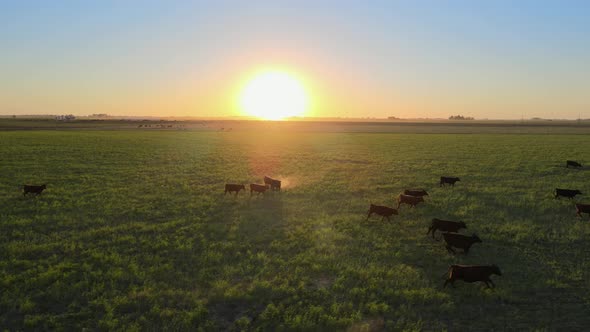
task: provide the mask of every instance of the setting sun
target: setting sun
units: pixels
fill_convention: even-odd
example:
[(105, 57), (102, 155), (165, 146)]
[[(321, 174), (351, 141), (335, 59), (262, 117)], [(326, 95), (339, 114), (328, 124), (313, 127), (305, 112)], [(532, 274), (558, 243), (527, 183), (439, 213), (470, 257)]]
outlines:
[(266, 71), (258, 74), (248, 81), (241, 92), (240, 99), (240, 107), (245, 114), (268, 120), (279, 120), (290, 117), (304, 115), (308, 106), (308, 97), (302, 83), (295, 77), (287, 72), (279, 71)]

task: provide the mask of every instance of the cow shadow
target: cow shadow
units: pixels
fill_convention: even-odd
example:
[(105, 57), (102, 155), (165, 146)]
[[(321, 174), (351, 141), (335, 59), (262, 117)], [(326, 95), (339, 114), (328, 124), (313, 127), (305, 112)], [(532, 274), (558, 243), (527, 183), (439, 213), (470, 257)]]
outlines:
[(571, 170), (583, 171), (590, 170), (590, 166), (584, 165), (579, 167), (569, 166), (569, 167), (561, 163), (557, 164), (552, 165), (552, 168), (562, 169)]
[(217, 329), (232, 329), (236, 321), (242, 316), (249, 317), (255, 320), (270, 301), (271, 294), (259, 288), (251, 287), (253, 283), (264, 279), (265, 274), (278, 269), (275, 255), (282, 255), (268, 249), (277, 243), (281, 245), (287, 242), (287, 235), (285, 231), (288, 208), (281, 195), (262, 194), (257, 197), (242, 197), (227, 204), (230, 200), (221, 200), (214, 208), (217, 214), (215, 218), (221, 223), (216, 226), (217, 232), (208, 232), (208, 236), (215, 235), (211, 242), (232, 252), (225, 252), (223, 264), (209, 266), (212, 275), (217, 275), (228, 283), (227, 288), (233, 290), (231, 295), (213, 295), (209, 297), (207, 307), (210, 313), (215, 319)]
[(245, 216), (252, 219), (256, 219), (273, 220), (275, 223), (280, 222), (284, 219), (285, 215), (283, 200), (279, 195), (266, 194), (254, 195), (248, 198), (245, 202), (245, 206), (247, 210), (242, 211)]
[(563, 166), (565, 167), (563, 168), (570, 169), (578, 171), (585, 171), (590, 170), (590, 166), (573, 167), (567, 167)]

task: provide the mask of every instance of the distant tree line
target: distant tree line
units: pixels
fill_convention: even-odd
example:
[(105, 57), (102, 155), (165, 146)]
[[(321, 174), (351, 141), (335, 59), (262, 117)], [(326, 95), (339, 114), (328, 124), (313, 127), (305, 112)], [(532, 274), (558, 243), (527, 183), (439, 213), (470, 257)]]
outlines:
[(467, 117), (460, 115), (453, 115), (448, 118), (450, 120), (474, 120), (474, 118), (472, 117)]

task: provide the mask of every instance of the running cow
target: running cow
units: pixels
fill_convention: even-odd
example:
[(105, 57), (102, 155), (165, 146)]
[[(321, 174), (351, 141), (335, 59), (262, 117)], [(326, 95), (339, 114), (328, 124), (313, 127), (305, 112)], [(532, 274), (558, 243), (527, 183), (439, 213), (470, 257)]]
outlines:
[(42, 185), (23, 185), (23, 196), (24, 196), (30, 193), (33, 194), (39, 195), (46, 189), (46, 185), (44, 184)]
[(390, 220), (390, 216), (394, 215), (398, 215), (398, 211), (396, 209), (384, 206), (375, 205), (371, 204), (369, 209), (367, 219), (365, 220), (368, 220), (373, 213), (378, 214), (376, 215), (382, 216), (382, 221), (385, 217), (389, 222)]
[(281, 181), (279, 180), (273, 179), (269, 177), (265, 176), (264, 177), (264, 183), (269, 186), (270, 186), (270, 189), (273, 190), (280, 191), (281, 189)]
[(555, 196), (554, 198), (556, 199), (562, 196), (571, 199), (575, 197), (577, 195), (584, 195), (578, 190), (562, 189), (556, 188), (555, 191)]
[(433, 240), (435, 237), (435, 232), (438, 230), (442, 232), (451, 232), (456, 233), (462, 228), (467, 229), (466, 223), (461, 222), (442, 220), (433, 217), (431, 225), (428, 230), (427, 234), (432, 233)]
[(494, 264), (495, 265), (450, 265), (448, 272), (448, 277), (444, 284), (443, 289), (449, 282), (454, 288), (454, 282), (457, 280), (462, 280), (465, 282), (473, 283), (474, 282), (484, 282), (489, 289), (491, 284), (494, 289), (495, 285), (490, 278), (491, 274), (495, 274), (499, 276), (503, 276), (498, 266)]
[(441, 187), (446, 184), (449, 184), (454, 187), (455, 183), (461, 180), (457, 177), (444, 177), (444, 176), (440, 178), (440, 187)]
[(400, 194), (397, 199), (398, 204), (397, 208), (399, 209), (399, 208), (402, 203), (410, 205), (414, 207), (419, 203), (424, 201), (423, 197), (412, 196), (408, 195)]
[(232, 192), (235, 192), (236, 196), (237, 196), (240, 190), (244, 190), (245, 192), (245, 186), (240, 184), (225, 184), (225, 188), (224, 195), (228, 193), (229, 191), (230, 195)]
[(262, 193), (264, 194), (269, 187), (267, 185), (255, 184), (250, 184), (250, 192), (252, 197), (253, 192), (256, 192), (258, 196), (261, 192)]

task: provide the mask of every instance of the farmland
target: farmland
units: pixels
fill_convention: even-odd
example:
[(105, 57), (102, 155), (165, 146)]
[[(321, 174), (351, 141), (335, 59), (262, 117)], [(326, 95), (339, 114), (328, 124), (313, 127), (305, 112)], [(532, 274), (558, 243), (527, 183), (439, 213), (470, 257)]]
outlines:
[[(590, 136), (557, 134), (429, 134), (360, 132), (184, 131), (98, 130), (17, 130), (0, 132), (0, 327), (11, 329), (66, 330), (87, 328), (105, 330), (316, 330), (320, 329), (351, 330), (584, 330), (590, 323), (590, 221), (576, 217), (573, 201), (552, 199), (555, 187), (577, 189), (590, 194), (590, 169), (565, 169), (566, 158), (590, 163)], [(464, 221), (469, 227), (463, 234), (475, 233), (484, 241), (475, 245), (468, 255), (449, 255), (442, 244), (425, 235), (432, 218)], [(497, 288), (490, 291), (480, 284), (456, 283), (456, 288), (442, 288), (449, 264), (495, 264), (501, 268), (503, 276), (492, 276)], [(426, 188), (430, 195), (414, 209), (404, 205), (390, 223), (377, 217), (364, 221), (370, 203), (394, 206), (393, 197), (407, 188)], [(224, 183), (261, 183), (264, 175), (284, 180), (282, 193), (223, 195)], [(22, 184), (47, 184), (47, 190), (38, 197), (22, 197)], [(461, 177), (455, 187), (438, 188), (440, 175)], [(575, 198), (575, 202), (590, 203), (588, 195)]]

